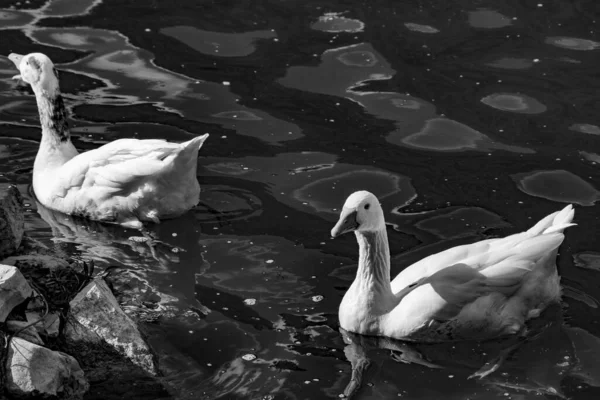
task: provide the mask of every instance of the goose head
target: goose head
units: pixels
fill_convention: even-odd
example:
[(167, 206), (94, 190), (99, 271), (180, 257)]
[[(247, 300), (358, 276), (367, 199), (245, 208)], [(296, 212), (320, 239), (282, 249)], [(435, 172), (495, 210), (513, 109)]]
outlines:
[(376, 196), (367, 191), (357, 191), (349, 196), (346, 201), (340, 214), (339, 220), (332, 230), (330, 235), (334, 238), (348, 232), (353, 231), (365, 232), (368, 231), (377, 231), (385, 229), (385, 223), (383, 211)]
[(20, 73), (12, 78), (15, 79), (20, 79), (31, 85), (35, 92), (37, 89), (50, 93), (55, 93), (58, 89), (58, 74), (51, 60), (45, 55), (41, 53), (32, 53), (25, 55), (20, 55), (12, 52), (8, 57), (16, 66)]

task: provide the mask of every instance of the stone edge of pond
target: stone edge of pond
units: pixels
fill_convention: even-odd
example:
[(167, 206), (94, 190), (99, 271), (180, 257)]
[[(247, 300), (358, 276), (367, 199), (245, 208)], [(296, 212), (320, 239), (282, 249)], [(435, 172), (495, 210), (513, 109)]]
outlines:
[(170, 398), (169, 391), (160, 381), (156, 357), (136, 323), (123, 311), (106, 281), (100, 276), (93, 277), (93, 265), (69, 259), (27, 235), (24, 231), (23, 198), (14, 185), (0, 184), (0, 397), (7, 395), (21, 398), (104, 399), (131, 397), (143, 398), (146, 394), (152, 397)]

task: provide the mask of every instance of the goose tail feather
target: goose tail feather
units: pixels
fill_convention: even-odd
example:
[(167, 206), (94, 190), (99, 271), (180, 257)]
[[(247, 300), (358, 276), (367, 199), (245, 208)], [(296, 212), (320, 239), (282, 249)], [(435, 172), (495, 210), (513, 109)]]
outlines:
[(209, 136), (208, 132), (206, 134), (199, 136), (196, 137), (186, 142), (182, 143), (182, 146), (186, 149), (194, 150), (198, 151)]
[[(185, 169), (191, 168), (191, 165), (197, 163), (198, 153), (203, 144), (208, 137), (209, 133), (196, 137), (186, 142), (180, 144), (180, 151), (176, 155), (175, 159), (175, 163)], [(194, 175), (195, 173), (195, 167), (194, 169)]]
[(574, 215), (574, 211), (573, 206), (570, 204), (563, 209), (547, 216), (541, 220), (535, 225), (527, 231), (527, 232), (533, 236), (542, 234), (561, 233), (565, 229), (576, 224), (572, 222)]

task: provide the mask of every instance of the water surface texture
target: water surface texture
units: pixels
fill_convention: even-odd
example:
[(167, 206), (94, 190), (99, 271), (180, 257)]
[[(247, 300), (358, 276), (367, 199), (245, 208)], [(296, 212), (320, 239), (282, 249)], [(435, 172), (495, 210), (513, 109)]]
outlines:
[[(117, 265), (121, 286), (129, 291), (121, 300), (128, 312), (148, 315), (146, 328), (158, 353), (165, 385), (176, 399), (320, 399), (350, 396), (360, 399), (587, 399), (600, 397), (600, 241), (600, 73), (600, 14), (595, 0), (518, 1), (302, 1), (258, 0), (254, 1), (0, 0), (0, 182), (16, 183), (27, 198), (26, 229), (38, 240), (76, 257), (94, 259), (100, 269)], [(368, 189), (380, 197), (387, 220), (393, 261), (392, 275), (420, 258), (455, 245), (525, 230), (540, 218), (573, 202), (578, 226), (569, 229), (557, 261), (564, 289), (563, 304), (531, 328), (542, 332), (515, 352), (498, 371), (481, 380), (466, 378), (500, 353), (502, 342), (420, 346), (353, 336), (338, 331), (337, 308), (355, 273), (358, 249), (352, 234), (333, 240), (328, 236), (346, 196), (358, 189)], [(38, 114), (31, 90), (9, 78), (16, 74), (7, 54), (45, 52), (58, 65), (75, 144), (82, 152), (122, 137), (157, 138), (182, 141), (207, 132), (212, 134), (200, 152), (198, 178), (202, 186), (201, 203), (184, 217), (149, 227), (162, 240), (186, 250), (177, 253), (128, 240), (135, 232), (72, 218), (49, 211), (37, 203), (30, 190), (32, 168), (40, 137)], [(361, 387), (351, 382), (352, 369), (364, 368)]]

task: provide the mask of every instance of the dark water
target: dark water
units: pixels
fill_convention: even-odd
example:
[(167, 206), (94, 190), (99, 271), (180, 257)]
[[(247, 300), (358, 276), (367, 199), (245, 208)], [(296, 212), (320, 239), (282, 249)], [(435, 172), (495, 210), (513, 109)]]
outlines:
[[(28, 193), (27, 229), (38, 238), (67, 253), (95, 259), (98, 266), (118, 265), (128, 296), (122, 299), (129, 311), (146, 315), (152, 343), (158, 348), (165, 381), (175, 397), (194, 399), (311, 399), (340, 397), (349, 382), (353, 365), (360, 367), (370, 360), (355, 398), (464, 399), (596, 398), (600, 393), (600, 334), (598, 300), (600, 289), (600, 220), (597, 206), (600, 156), (600, 36), (596, 1), (325, 1), (262, 0), (244, 1), (22, 0), (0, 2), (0, 181), (16, 183), (27, 194), (40, 133), (36, 106), (30, 90), (9, 79), (16, 73), (6, 54), (42, 51), (57, 64), (70, 110), (75, 146), (84, 151), (120, 137), (161, 138), (180, 141), (208, 132), (212, 135), (201, 150), (198, 172), (202, 204), (182, 218), (152, 228), (161, 239), (187, 250), (177, 254), (128, 241), (131, 231), (72, 219), (43, 210)], [(500, 370), (480, 381), (466, 378), (495, 356), (500, 344), (407, 347), (402, 344), (356, 338), (348, 345), (338, 330), (337, 307), (354, 274), (357, 247), (352, 234), (332, 241), (328, 234), (347, 195), (358, 189), (369, 189), (381, 198), (389, 224), (394, 274), (418, 258), (457, 244), (520, 231), (569, 202), (575, 203), (577, 227), (569, 229), (558, 260), (564, 288), (564, 307), (547, 317), (549, 327), (511, 356)]]

